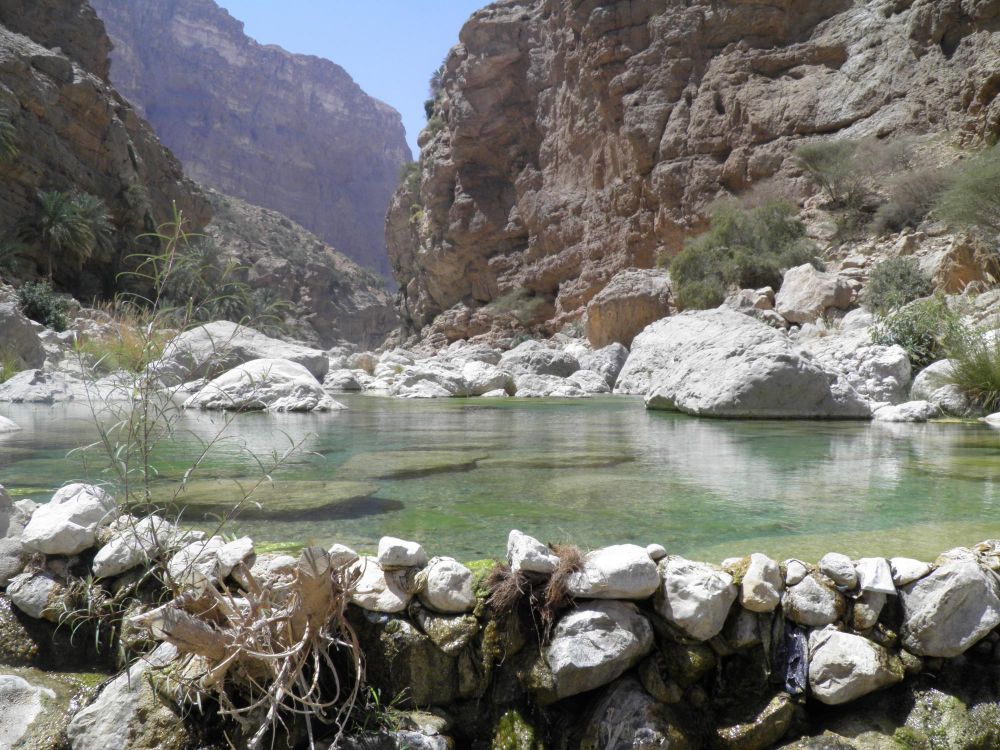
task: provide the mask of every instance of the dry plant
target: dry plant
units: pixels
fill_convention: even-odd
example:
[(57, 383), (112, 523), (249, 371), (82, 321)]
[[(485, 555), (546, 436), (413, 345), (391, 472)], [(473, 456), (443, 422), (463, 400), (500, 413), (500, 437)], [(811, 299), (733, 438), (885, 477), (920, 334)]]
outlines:
[(246, 747), (257, 750), (271, 733), (272, 743), (279, 727), (287, 730), (287, 720), (293, 716), (304, 720), (309, 747), (316, 747), (315, 721), (332, 727), (334, 744), (341, 738), (359, 696), (363, 675), (360, 645), (344, 614), (358, 573), (347, 564), (335, 564), (326, 551), (315, 547), (304, 550), (293, 569), (274, 579), (260, 580), (244, 562), (231, 573), (239, 588), (235, 591), (192, 568), (192, 575), (183, 577), (172, 602), (132, 618), (132, 624), (148, 628), (154, 638), (174, 645), (184, 657), (170, 676), (187, 702), (198, 702), (206, 694), (218, 699), (220, 715), (234, 720), (248, 737)]

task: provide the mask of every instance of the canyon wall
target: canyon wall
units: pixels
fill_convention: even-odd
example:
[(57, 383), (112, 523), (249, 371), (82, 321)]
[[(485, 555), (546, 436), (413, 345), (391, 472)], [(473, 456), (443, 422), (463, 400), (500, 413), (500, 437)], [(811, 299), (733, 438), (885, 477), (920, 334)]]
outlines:
[(94, 0), (93, 4), (108, 27), (114, 46), (111, 78), (122, 93), (139, 108), (163, 140), (183, 162), (188, 176), (220, 191), (285, 214), (357, 262), (389, 276), (383, 229), (384, 211), (398, 182), (400, 166), (411, 159), (399, 113), (365, 93), (340, 66), (322, 58), (288, 53), (279, 47), (259, 44), (245, 35), (242, 24), (210, 0), (156, 0), (144, 2)]
[(546, 334), (580, 318), (586, 305), (618, 271), (632, 266), (646, 268), (677, 253), (688, 235), (704, 226), (704, 206), (721, 195), (743, 193), (768, 181), (780, 181), (782, 190), (802, 195), (808, 187), (789, 155), (804, 139), (890, 137), (906, 133), (946, 133), (952, 141), (975, 143), (1000, 133), (1000, 1), (874, 0), (687, 1), (667, 0), (503, 0), (473, 14), (448, 57), (433, 115), (421, 137), (421, 171), (396, 192), (385, 226), (391, 261), (400, 288), (398, 305), (411, 334), (440, 342), (486, 334), (510, 323), (509, 307), (518, 306), (517, 325)]

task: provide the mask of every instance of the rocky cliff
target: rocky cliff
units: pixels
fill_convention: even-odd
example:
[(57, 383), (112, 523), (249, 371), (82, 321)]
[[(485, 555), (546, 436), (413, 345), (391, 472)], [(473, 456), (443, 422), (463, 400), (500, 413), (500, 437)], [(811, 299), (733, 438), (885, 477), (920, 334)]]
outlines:
[(105, 201), (115, 226), (117, 251), (114, 258), (94, 258), (82, 270), (56, 265), (56, 283), (85, 296), (107, 290), (122, 254), (134, 251), (133, 239), (171, 217), (172, 203), (185, 212), (195, 230), (205, 225), (211, 209), (197, 187), (183, 176), (180, 164), (159, 142), (151, 129), (106, 81), (110, 43), (95, 12), (82, 0), (0, 0), (0, 107), (8, 113), (18, 155), (0, 161), (0, 238), (8, 243), (19, 223), (35, 209), (38, 190), (85, 191)]
[(291, 332), (300, 338), (327, 348), (346, 341), (366, 347), (377, 347), (397, 325), (397, 316), (383, 279), (376, 274), (361, 267), (283, 215), (212, 191), (209, 195), (215, 213), (205, 232), (220, 249), (237, 261), (251, 287), (266, 290), (291, 304), (285, 316)]
[(398, 112), (365, 94), (342, 68), (322, 58), (291, 54), (275, 46), (262, 46), (244, 34), (243, 25), (210, 0), (144, 0), (140, 2), (94, 0), (93, 4), (106, 23), (115, 46), (111, 76), (119, 90), (139, 108), (182, 162), (191, 177), (223, 192), (284, 213), (361, 264), (389, 274), (383, 230), (384, 211), (398, 182), (399, 167), (411, 158)]
[(800, 193), (807, 187), (789, 155), (803, 139), (876, 136), (883, 139), (907, 132), (940, 132), (960, 141), (987, 139), (1000, 133), (1000, 7), (998, 0), (769, 0), (664, 0), (501, 0), (473, 15), (446, 61), (441, 91), (421, 143), (421, 173), (397, 191), (385, 224), (390, 256), (400, 289), (398, 304), (411, 332), (442, 341), (486, 333), (511, 320), (492, 314), (517, 298), (521, 324), (548, 334), (576, 318), (617, 271), (675, 255), (687, 235), (702, 226), (703, 207), (724, 193), (740, 193), (774, 177)]

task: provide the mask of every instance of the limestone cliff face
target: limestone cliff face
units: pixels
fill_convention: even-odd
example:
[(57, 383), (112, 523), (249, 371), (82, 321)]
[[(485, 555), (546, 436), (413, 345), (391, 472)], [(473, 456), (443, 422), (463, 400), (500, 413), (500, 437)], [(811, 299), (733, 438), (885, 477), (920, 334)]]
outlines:
[(348, 341), (369, 349), (378, 346), (398, 324), (391, 296), (379, 275), (361, 267), (283, 215), (212, 191), (209, 195), (214, 209), (213, 217), (205, 232), (217, 246), (236, 260), (251, 287), (266, 290), (291, 304), (285, 316), (289, 331), (298, 338), (326, 348)]
[(400, 285), (399, 308), (412, 332), (451, 339), (490, 331), (490, 303), (517, 293), (535, 298), (532, 309), (550, 311), (535, 327), (546, 333), (575, 318), (618, 270), (652, 266), (659, 255), (670, 257), (699, 222), (703, 206), (725, 192), (738, 193), (775, 176), (806, 187), (788, 155), (803, 138), (889, 136), (909, 131), (958, 133), (971, 140), (1000, 134), (1000, 0), (583, 0), (502, 0), (476, 13), (461, 31), (460, 44), (449, 53), (433, 119), (421, 137), (421, 179), (397, 191), (385, 227), (394, 272)]
[(194, 231), (205, 225), (211, 209), (198, 188), (183, 176), (180, 164), (159, 142), (151, 129), (105, 80), (110, 43), (96, 14), (83, 0), (0, 0), (0, 106), (10, 114), (19, 154), (11, 160), (0, 160), (0, 240), (9, 240), (20, 221), (34, 210), (38, 190), (84, 191), (104, 199), (115, 224), (118, 248), (114, 258), (98, 258), (82, 269), (56, 267), (55, 284), (89, 297), (113, 287), (115, 272), (123, 254), (135, 252), (134, 238), (170, 218), (173, 202), (187, 215)]
[(284, 213), (356, 261), (388, 275), (383, 226), (385, 209), (398, 182), (399, 167), (411, 158), (398, 112), (365, 94), (341, 67), (320, 58), (291, 54), (277, 47), (260, 45), (244, 34), (243, 25), (210, 0), (94, 0), (93, 4), (106, 24), (115, 46), (111, 78), (122, 93), (138, 106), (193, 179), (226, 193)]

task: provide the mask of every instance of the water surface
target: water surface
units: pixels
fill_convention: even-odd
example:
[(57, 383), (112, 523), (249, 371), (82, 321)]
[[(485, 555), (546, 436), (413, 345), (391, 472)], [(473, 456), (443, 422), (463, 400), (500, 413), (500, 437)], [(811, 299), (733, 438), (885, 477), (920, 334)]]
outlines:
[[(1000, 434), (978, 425), (904, 425), (839, 422), (717, 421), (644, 410), (641, 400), (609, 397), (584, 401), (464, 400), (400, 401), (365, 396), (345, 396), (349, 410), (323, 415), (239, 415), (206, 470), (193, 476), (188, 496), (195, 504), (186, 517), (203, 524), (260, 475), (250, 451), (262, 456), (296, 441), (303, 449), (255, 496), (261, 507), (250, 507), (228, 529), (260, 540), (347, 544), (370, 551), (385, 534), (421, 540), (431, 553), (470, 559), (503, 555), (506, 532), (514, 526), (547, 541), (571, 542), (587, 548), (615, 542), (660, 543), (672, 552), (709, 560), (756, 551), (814, 559), (832, 549), (854, 556), (907, 554), (928, 557), (950, 547), (1000, 536)], [(67, 452), (94, 439), (95, 429), (86, 409), (70, 406), (42, 407), (10, 406), (0, 410), (26, 429), (0, 438), (0, 482), (17, 495), (45, 501), (60, 484), (76, 479), (103, 480), (101, 456)], [(175, 439), (156, 455), (158, 500), (169, 496), (199, 446), (221, 427), (221, 415), (186, 414)]]

